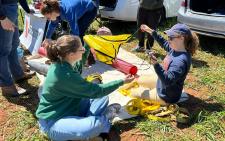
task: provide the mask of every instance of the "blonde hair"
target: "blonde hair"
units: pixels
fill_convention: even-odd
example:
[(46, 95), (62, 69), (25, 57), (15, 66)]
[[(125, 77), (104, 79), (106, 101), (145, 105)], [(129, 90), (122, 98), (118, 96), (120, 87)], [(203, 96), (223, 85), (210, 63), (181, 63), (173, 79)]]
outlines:
[(40, 9), (42, 15), (44, 15), (54, 12), (60, 13), (59, 3), (58, 0), (43, 0), (42, 5)]
[(66, 55), (72, 52), (76, 52), (81, 45), (82, 45), (79, 37), (78, 36), (68, 35), (64, 35), (62, 36), (55, 41), (52, 41), (49, 45), (48, 47), (47, 45), (47, 55), (49, 59), (53, 62), (55, 62), (60, 61), (60, 60), (65, 58)]
[(185, 48), (187, 51), (188, 52), (193, 56), (196, 52), (197, 49), (199, 45), (199, 41), (198, 37), (195, 32), (191, 32), (191, 35), (183, 35), (184, 37), (184, 42)]

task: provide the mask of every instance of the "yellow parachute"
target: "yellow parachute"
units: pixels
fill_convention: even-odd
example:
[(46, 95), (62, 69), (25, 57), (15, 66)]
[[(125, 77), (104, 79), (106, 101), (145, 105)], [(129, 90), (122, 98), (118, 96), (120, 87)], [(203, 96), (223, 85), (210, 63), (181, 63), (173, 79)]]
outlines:
[(112, 64), (114, 59), (115, 59), (119, 51), (119, 49), (122, 43), (126, 43), (131, 37), (131, 35), (129, 34), (125, 34), (121, 35), (101, 35), (103, 36), (95, 35), (85, 35), (83, 39), (87, 45), (95, 50), (95, 53), (96, 57), (98, 60), (107, 64)]

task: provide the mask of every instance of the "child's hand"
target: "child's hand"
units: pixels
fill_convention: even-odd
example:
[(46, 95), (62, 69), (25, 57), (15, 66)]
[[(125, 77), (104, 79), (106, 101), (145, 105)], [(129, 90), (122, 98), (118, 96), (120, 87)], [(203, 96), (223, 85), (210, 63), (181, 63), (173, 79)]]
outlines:
[(127, 75), (124, 79), (124, 83), (126, 83), (124, 84), (132, 82), (135, 78), (135, 76), (133, 75), (129, 75), (131, 74)]
[(142, 24), (140, 28), (141, 28), (142, 32), (147, 32), (151, 34), (153, 31), (153, 30), (146, 25), (144, 24)]
[(158, 63), (157, 60), (157, 58), (156, 58), (154, 53), (152, 52), (150, 52), (148, 53), (150, 58), (151, 64), (153, 64), (153, 65), (157, 63)]

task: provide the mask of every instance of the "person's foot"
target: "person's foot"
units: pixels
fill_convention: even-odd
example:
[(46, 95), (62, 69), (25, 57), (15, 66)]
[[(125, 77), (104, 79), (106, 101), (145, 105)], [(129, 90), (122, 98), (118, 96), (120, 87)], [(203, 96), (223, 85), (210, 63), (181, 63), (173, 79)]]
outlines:
[(23, 95), (27, 93), (28, 92), (24, 89), (20, 87), (13, 84), (14, 85), (1, 87), (2, 91), (2, 93), (4, 96), (17, 97), (21, 95)]
[(32, 78), (33, 75), (34, 77), (35, 73), (34, 71), (30, 71), (28, 72), (24, 72), (24, 75), (22, 77), (18, 78), (16, 78), (14, 79), (16, 83), (20, 83), (24, 81), (25, 80)]
[(145, 51), (144, 47), (137, 46), (130, 51), (134, 52), (145, 52)]
[(109, 119), (111, 121), (117, 116), (121, 108), (121, 105), (117, 103), (115, 103), (110, 105), (106, 108), (106, 109), (104, 113), (105, 117)]

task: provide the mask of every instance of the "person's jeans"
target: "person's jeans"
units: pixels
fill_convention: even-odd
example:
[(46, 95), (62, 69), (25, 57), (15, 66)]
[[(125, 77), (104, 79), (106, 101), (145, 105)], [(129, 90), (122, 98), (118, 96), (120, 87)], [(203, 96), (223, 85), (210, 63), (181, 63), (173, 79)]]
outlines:
[(103, 114), (108, 104), (108, 96), (106, 96), (101, 98), (95, 99), (85, 99), (81, 101), (80, 106), (80, 115), (78, 116), (68, 116), (60, 119), (56, 121), (50, 120), (46, 120), (40, 119), (39, 121), (40, 130), (47, 134), (49, 138), (55, 141), (76, 140), (83, 140), (95, 137), (99, 135), (101, 133), (108, 133), (110, 129), (110, 123), (109, 121)]
[(14, 78), (18, 78), (24, 75), (23, 71), (18, 59), (17, 48), (19, 44), (19, 40), (18, 21), (18, 16), (17, 11), (18, 7), (16, 2), (15, 4), (1, 5), (5, 15), (16, 25), (15, 30), (14, 32), (10, 31), (4, 30), (0, 24), (0, 86), (9, 86), (13, 85), (13, 80), (12, 75)]

